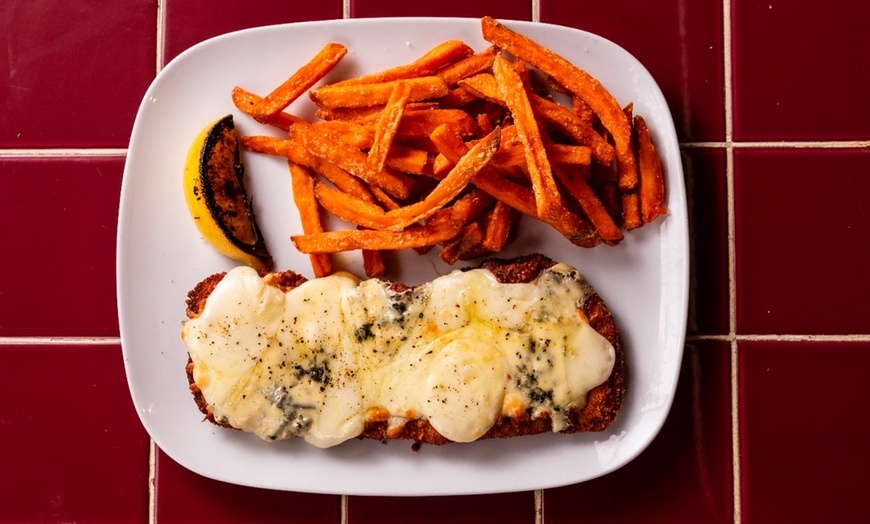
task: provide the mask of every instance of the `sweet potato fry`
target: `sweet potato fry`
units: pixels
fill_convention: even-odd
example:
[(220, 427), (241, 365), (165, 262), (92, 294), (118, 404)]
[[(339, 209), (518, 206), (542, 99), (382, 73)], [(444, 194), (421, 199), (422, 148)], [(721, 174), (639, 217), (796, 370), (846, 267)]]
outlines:
[(533, 112), (520, 77), (507, 61), (499, 55), (494, 60), (493, 69), (501, 97), (511, 112), (517, 132), (524, 149), (527, 163), (526, 168), (532, 184), (538, 216), (543, 220), (549, 222), (558, 218), (560, 196)]
[(428, 137), (437, 126), (446, 123), (451, 125), (463, 136), (472, 136), (478, 131), (477, 122), (467, 112), (455, 109), (432, 109), (428, 110), (420, 110), (406, 111), (397, 131), (397, 137), (401, 139)]
[(635, 189), (638, 183), (637, 167), (632, 140), (631, 124), (617, 101), (599, 81), (587, 72), (556, 53), (533, 40), (512, 30), (490, 17), (483, 17), (481, 24), (484, 39), (518, 58), (527, 62), (575, 94), (583, 98), (593, 110), (603, 125), (613, 135), (619, 172), (619, 187), (626, 191)]
[(287, 156), (291, 145), (287, 139), (269, 136), (253, 136), (247, 135), (241, 137), (241, 146), (246, 150), (265, 154), (273, 156)]
[[(492, 196), (524, 214), (538, 219), (534, 195), (530, 188), (506, 178), (490, 166), (485, 166), (474, 178), (472, 183), (479, 188)], [(600, 243), (600, 237), (595, 229), (586, 220), (562, 206), (559, 219), (548, 223), (574, 244), (583, 247), (592, 247)], [(437, 128), (431, 138), (448, 160), (455, 162), (467, 150), (467, 146), (457, 134), (452, 132), (448, 126)]]
[(596, 229), (604, 242), (611, 245), (617, 244), (624, 238), (622, 233), (592, 188), (583, 176), (568, 168), (556, 167), (556, 174), (571, 195), (576, 199), (585, 215)]
[(397, 131), (410, 95), (410, 88), (407, 82), (400, 80), (396, 83), (388, 101), (376, 125), (373, 143), (368, 153), (367, 160), (372, 168), (379, 171), (383, 170), (390, 147)]
[(441, 77), (449, 87), (453, 87), (461, 80), (470, 76), (475, 75), (489, 69), (492, 65), (496, 52), (495, 46), (491, 46), (485, 50), (463, 59), (443, 69), (436, 74)]
[(479, 142), (460, 158), (448, 175), (422, 200), (416, 203), (388, 212), (387, 216), (402, 220), (402, 222), (414, 223), (426, 219), (460, 194), (462, 190), (466, 188), (474, 176), (484, 168), (498, 149), (500, 138), (500, 130), (496, 129)]
[(661, 160), (653, 142), (645, 120), (640, 115), (636, 115), (634, 119), (637, 141), (640, 178), (640, 198), (641, 216), (644, 223), (649, 223), (667, 212), (665, 204), (664, 183)]
[(393, 196), (400, 199), (406, 199), (410, 195), (414, 180), (387, 169), (381, 170), (372, 169), (367, 162), (366, 155), (360, 150), (351, 145), (336, 141), (315, 126), (311, 125), (293, 126), (288, 134), (291, 139), (300, 138), (306, 149), (314, 155), (330, 162), (373, 185), (379, 186)]
[(368, 228), (382, 230), (399, 231), (411, 225), (425, 220), (441, 209), (462, 191), (477, 172), (487, 163), (498, 147), (499, 133), (497, 130), (477, 144), (462, 158), (445, 178), (421, 201), (384, 212), (382, 208), (320, 182), (315, 183), (314, 191), (320, 204), (331, 213), (344, 220)]
[(462, 228), (456, 238), (447, 243), (439, 253), (439, 258), (448, 265), (453, 265), (459, 260), (463, 260), (476, 257), (485, 253), (482, 243), (484, 239), (484, 231), (481, 225), (477, 222), (472, 222)]
[(501, 105), (506, 105), (499, 91), (495, 77), (489, 73), (481, 73), (459, 81), (459, 85), (473, 93), (478, 97), (487, 101)]
[[(474, 184), (497, 199), (504, 201), (509, 205), (528, 215), (538, 218), (537, 212), (534, 203), (534, 195), (530, 188), (502, 179), (500, 173), (489, 166), (485, 166), (476, 176), (473, 180)], [(436, 145), (448, 164), (454, 165), (468, 152), (468, 147), (462, 140), (461, 136), (448, 125), (442, 125), (435, 129), (430, 137)]]
[(244, 149), (271, 155), (285, 156), (292, 162), (310, 169), (331, 182), (342, 191), (355, 196), (370, 203), (374, 203), (375, 199), (365, 183), (361, 180), (332, 163), (313, 155), (302, 145), (301, 141), (264, 136), (243, 136), (241, 142)]
[(399, 203), (383, 190), (377, 186), (368, 185), (367, 187), (372, 194), (375, 200), (380, 206), (386, 210), (393, 210), (402, 207)]
[[(385, 105), (373, 105), (365, 107), (350, 107), (320, 108), (316, 110), (315, 116), (324, 121), (340, 121), (351, 122), (364, 125), (374, 124), (378, 119)], [(439, 102), (410, 102), (406, 104), (405, 113), (420, 110), (430, 110), (442, 108)]]
[(620, 193), (622, 198), (623, 225), (627, 230), (631, 230), (641, 227), (643, 224), (640, 207), (640, 198), (638, 192), (632, 192), (624, 193)]
[(433, 246), (446, 241), (456, 236), (462, 226), (458, 222), (449, 220), (444, 220), (435, 225), (416, 226), (400, 231), (356, 230), (333, 231), (292, 236), (291, 240), (299, 251), (303, 253), (331, 253), (361, 249), (386, 250), (412, 249)]
[[(313, 175), (304, 167), (288, 161), (291, 177), (293, 198), (299, 213), (302, 229), (305, 234), (318, 233), (323, 231), (320, 215), (320, 209), (314, 195), (314, 188), (315, 180)], [(324, 253), (310, 254), (313, 273), (317, 277), (330, 275), (333, 270), (332, 262), (329, 254)]]
[(485, 222), (485, 234), (482, 242), (482, 246), (486, 252), (496, 253), (501, 251), (508, 244), (515, 224), (519, 217), (517, 211), (501, 201), (496, 201), (492, 209), (487, 216)]
[(456, 200), (448, 209), (440, 211), (443, 213), (449, 212), (451, 220), (455, 220), (459, 222), (463, 225), (467, 224), (479, 218), (485, 211), (488, 206), (493, 203), (494, 199), (490, 195), (478, 188), (473, 188), (467, 192)]
[(370, 149), (375, 141), (375, 131), (369, 126), (347, 121), (333, 120), (335, 121), (324, 121), (310, 124), (316, 126), (336, 140), (353, 146), (362, 149)]
[[(546, 143), (545, 150), (552, 165), (568, 164), (571, 165), (589, 165), (591, 162), (591, 151), (588, 147), (582, 146), (573, 146), (560, 144)], [(511, 167), (520, 167), (525, 166), (526, 162), (525, 154), (521, 144), (517, 143), (512, 143), (502, 147), (493, 159), (493, 164), (500, 169), (505, 169)]]
[[(342, 107), (353, 108), (377, 106), (386, 104), (398, 81), (346, 85), (327, 85), (308, 92), (314, 103), (323, 108), (337, 108)], [(439, 98), (448, 94), (449, 89), (442, 79), (436, 76), (428, 76), (403, 80), (410, 87), (409, 101), (418, 101)]]
[(448, 94), (440, 99), (443, 108), (450, 109), (458, 109), (479, 99), (474, 93), (473, 93), (461, 86), (450, 89)]
[[(240, 110), (248, 115), (253, 116), (254, 107), (263, 98), (240, 87), (235, 87), (232, 92), (232, 99), (235, 106)], [(305, 122), (305, 120), (296, 116), (282, 111), (272, 116), (265, 123), (287, 131), (293, 123)]]
[(421, 175), (431, 175), (431, 160), (427, 151), (397, 144), (393, 144), (390, 148), (386, 160), (386, 166), (396, 171), (406, 173)]
[(383, 277), (386, 273), (386, 267), (382, 251), (378, 250), (364, 249), (362, 251), (363, 265), (364, 271), (367, 277), (372, 278)]
[(576, 95), (572, 95), (572, 109), (574, 113), (582, 122), (591, 127), (594, 125), (594, 119), (595, 121), (594, 113), (589, 105), (580, 97)]
[(462, 41), (456, 40), (448, 40), (438, 45), (413, 62), (380, 72), (348, 79), (332, 84), (337, 86), (385, 82), (403, 79), (430, 76), (443, 68), (473, 55), (473, 49)]
[(403, 227), (394, 227), (395, 221), (387, 217), (383, 209), (375, 203), (368, 202), (361, 198), (339, 190), (325, 183), (317, 181), (314, 185), (314, 193), (319, 203), (326, 210), (341, 219), (351, 223), (371, 229), (384, 230), (399, 230)]
[(301, 95), (312, 87), (337, 65), (347, 52), (346, 46), (336, 43), (328, 43), (314, 58), (299, 69), (283, 83), (254, 105), (251, 115), (258, 121), (262, 123), (267, 123), (276, 115), (281, 112)]
[(540, 115), (544, 120), (554, 125), (561, 131), (579, 144), (590, 147), (595, 160), (602, 164), (609, 165), (613, 162), (615, 154), (613, 147), (598, 133), (580, 117), (566, 107), (533, 94), (530, 98), (530, 102), (536, 114)]

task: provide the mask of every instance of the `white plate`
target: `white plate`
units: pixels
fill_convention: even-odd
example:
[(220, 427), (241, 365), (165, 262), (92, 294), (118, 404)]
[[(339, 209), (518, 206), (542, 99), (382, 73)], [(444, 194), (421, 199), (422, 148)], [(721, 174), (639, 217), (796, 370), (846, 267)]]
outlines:
[[(643, 66), (619, 46), (593, 34), (558, 26), (520, 22), (506, 24), (545, 44), (598, 77), (622, 104), (634, 101), (634, 111), (646, 118), (662, 155), (667, 178), (669, 216), (633, 232), (617, 247), (577, 248), (552, 231), (526, 220), (521, 236), (504, 256), (538, 252), (579, 267), (615, 313), (628, 355), (628, 396), (616, 423), (605, 433), (568, 436), (555, 434), (411, 450), (409, 442), (352, 441), (332, 449), (319, 450), (299, 441), (266, 443), (253, 436), (204, 423), (188, 391), (185, 372), (186, 352), (180, 338), (187, 291), (205, 276), (234, 266), (205, 243), (189, 217), (182, 192), (182, 171), (190, 142), (207, 123), (232, 112), (242, 134), (264, 134), (265, 127), (236, 111), (229, 95), (236, 84), (264, 95), (331, 40), (345, 44), (350, 53), (328, 79), (371, 72), (410, 61), (445, 39), (462, 39), (478, 51), (485, 48), (478, 19), (413, 19), (340, 20), (264, 27), (220, 36), (189, 49), (162, 70), (146, 93), (133, 128), (122, 187), (117, 254), (118, 301), (123, 352), (131, 394), (142, 422), (159, 447), (176, 462), (206, 477), (244, 485), (305, 492), (386, 495), (436, 495), (506, 492), (559, 486), (588, 480), (615, 470), (636, 457), (657, 434), (672, 404), (683, 349), (688, 290), (688, 244), (685, 194), (679, 150), (671, 115), (660, 89)], [(244, 158), (259, 221), (278, 268), (299, 270), (310, 277), (310, 261), (294, 249), (288, 237), (300, 231), (284, 161), (251, 154)], [(422, 257), (411, 251), (393, 261), (403, 269), (394, 277), (413, 284), (449, 271), (435, 256)], [(304, 96), (290, 110), (311, 117), (312, 105)], [(358, 253), (344, 258), (348, 268), (361, 274)]]

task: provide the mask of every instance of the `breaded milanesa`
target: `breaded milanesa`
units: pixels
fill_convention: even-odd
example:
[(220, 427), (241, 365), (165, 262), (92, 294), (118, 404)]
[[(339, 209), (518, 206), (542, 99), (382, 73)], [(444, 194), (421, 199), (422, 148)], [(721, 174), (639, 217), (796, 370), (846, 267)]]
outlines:
[[(298, 328), (307, 332), (282, 338), (272, 332), (262, 353), (250, 352), (240, 361), (251, 368), (238, 373), (238, 383), (222, 390), (214, 385), (218, 373), (203, 347), (190, 341), (195, 336), (214, 338), (217, 331), (196, 331), (186, 325), (185, 339), (190, 349), (187, 372), (195, 403), (211, 423), (251, 431), (270, 441), (298, 435), (323, 448), (354, 437), (383, 440), (405, 439), (432, 444), (519, 436), (555, 431), (563, 433), (604, 430), (614, 422), (624, 398), (625, 359), (614, 317), (601, 299), (576, 270), (539, 254), (506, 260), (490, 259), (475, 268), (450, 273), (464, 289), (481, 288), (484, 299), (492, 293), (507, 293), (511, 297), (494, 299), (490, 309), (477, 298), (454, 299), (463, 305), (462, 321), (431, 331), (444, 322), (445, 303), (438, 302), (439, 290), (396, 283), (347, 282), (347, 299), (331, 293), (331, 302), (341, 302), (344, 335), (337, 335), (343, 349), (311, 352), (313, 346), (285, 342), (311, 336), (311, 325)], [(187, 303), (188, 324), (202, 316), (225, 273), (208, 276), (189, 293)], [(292, 271), (266, 275), (264, 289), (279, 302), (309, 281)], [(384, 303), (364, 302), (365, 318), (351, 323), (359, 298), (384, 295)], [(576, 320), (549, 311), (564, 298), (574, 304)], [(531, 308), (521, 322), (503, 311), (518, 304)], [(300, 316), (284, 312), (276, 330), (281, 333)], [(319, 422), (317, 406), (337, 406), (327, 418), (335, 422)], [(220, 405), (216, 410), (205, 391), (231, 391), (213, 396)], [(563, 383), (571, 376), (587, 383), (586, 388)], [(327, 314), (318, 312), (312, 322), (324, 322)], [(322, 427), (341, 428), (337, 438)], [(322, 329), (331, 334), (335, 323), (331, 321)], [(284, 366), (296, 371), (280, 373), (274, 369)], [(310, 296), (298, 303), (314, 307)], [(444, 297), (455, 292), (447, 283)], [(412, 351), (414, 359), (403, 356), (403, 351)], [(499, 284), (527, 284), (504, 288)], [(464, 408), (456, 406), (456, 401), (467, 402)], [(247, 364), (257, 357), (265, 362)], [(227, 405), (243, 414), (228, 412)], [(588, 324), (591, 330), (571, 324)], [(405, 359), (396, 367), (392, 360)], [(578, 348), (588, 342), (591, 349)]]

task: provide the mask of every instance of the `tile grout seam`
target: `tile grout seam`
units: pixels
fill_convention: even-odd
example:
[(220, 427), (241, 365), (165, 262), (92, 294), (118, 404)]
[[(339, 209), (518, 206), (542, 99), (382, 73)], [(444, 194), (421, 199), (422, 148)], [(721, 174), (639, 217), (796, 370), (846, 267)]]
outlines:
[(729, 302), (729, 321), (731, 393), (731, 418), (733, 514), (733, 524), (741, 524), (742, 517), (739, 408), (739, 376), (737, 330), (736, 279), (736, 212), (734, 178), (734, 143), (733, 139), (734, 111), (732, 36), (732, 11), (731, 0), (723, 0), (723, 53), (725, 132), (726, 190), (727, 198), (728, 254)]
[[(841, 140), (839, 141), (747, 141), (743, 142), (725, 141), (687, 141), (678, 143), (681, 149), (789, 149), (863, 149), (870, 148), (870, 140)], [(128, 148), (96, 148), (30, 148), (0, 149), (0, 158), (49, 157), (89, 157), (110, 156), (125, 157), (128, 153)]]
[[(870, 333), (847, 333), (843, 334), (689, 334), (685, 337), (687, 342), (711, 340), (745, 342), (829, 342), (866, 343), (870, 342)], [(121, 337), (113, 336), (91, 336), (0, 336), (0, 347), (7, 346), (33, 346), (37, 345), (60, 346), (96, 346), (121, 345)]]
[[(153, 438), (150, 437), (148, 475), (148, 520), (149, 524), (157, 524), (157, 445)], [(156, 69), (155, 76), (159, 74), (163, 68), (165, 57), (165, 24), (166, 20), (165, 7), (166, 0), (158, 0), (157, 5), (157, 17), (156, 36), (155, 65)]]
[[(544, 502), (544, 490), (540, 489), (536, 489), (533, 493), (534, 501), (534, 520), (535, 524), (543, 524), (544, 520), (543, 510)], [(531, 10), (531, 21), (536, 23), (540, 21), (540, 0), (531, 0), (530, 8)]]
[(156, 524), (157, 520), (156, 513), (157, 512), (156, 493), (157, 448), (156, 443), (153, 438), (149, 438), (149, 463), (148, 486), (148, 520), (149, 524)]

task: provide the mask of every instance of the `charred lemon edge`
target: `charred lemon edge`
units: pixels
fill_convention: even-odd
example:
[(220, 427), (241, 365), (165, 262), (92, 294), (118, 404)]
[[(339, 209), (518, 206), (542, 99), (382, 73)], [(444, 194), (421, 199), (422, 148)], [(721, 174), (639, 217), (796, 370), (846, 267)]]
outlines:
[[(204, 239), (221, 254), (251, 267), (262, 273), (272, 269), (272, 260), (268, 252), (250, 206), (250, 200), (246, 192), (244, 197), (253, 230), (257, 240), (255, 244), (247, 244), (234, 237), (226, 226), (216, 218), (212, 206), (206, 197), (208, 191), (205, 186), (209, 183), (206, 166), (217, 137), (227, 132), (235, 133), (233, 118), (231, 114), (210, 122), (195, 138), (188, 152), (183, 176), (184, 195), (192, 218)], [(239, 164), (238, 149), (236, 149), (237, 160), (234, 164)]]

